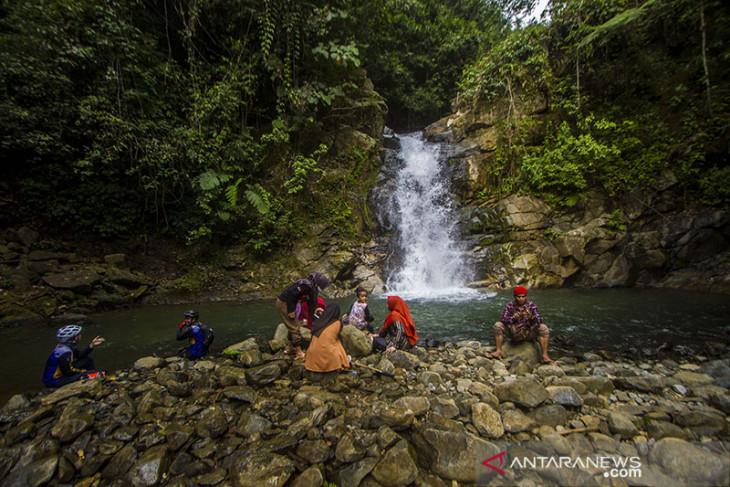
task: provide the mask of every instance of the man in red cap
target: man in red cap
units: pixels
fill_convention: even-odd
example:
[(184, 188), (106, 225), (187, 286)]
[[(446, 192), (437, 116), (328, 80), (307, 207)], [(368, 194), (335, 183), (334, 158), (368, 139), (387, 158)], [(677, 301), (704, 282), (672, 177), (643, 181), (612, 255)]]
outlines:
[(548, 356), (549, 330), (543, 321), (534, 302), (527, 300), (527, 288), (518, 285), (514, 290), (514, 300), (507, 303), (501, 317), (501, 321), (496, 322), (493, 327), (495, 336), (496, 351), (487, 355), (490, 358), (502, 358), (502, 345), (505, 334), (514, 341), (533, 340), (537, 338), (541, 347), (543, 363), (552, 364), (556, 363)]

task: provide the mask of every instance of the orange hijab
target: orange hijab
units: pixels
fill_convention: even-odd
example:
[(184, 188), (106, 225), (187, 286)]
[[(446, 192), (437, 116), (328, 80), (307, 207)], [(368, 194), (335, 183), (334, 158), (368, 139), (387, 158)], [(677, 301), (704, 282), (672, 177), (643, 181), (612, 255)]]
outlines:
[(413, 320), (410, 314), (407, 304), (398, 296), (388, 296), (387, 301), (390, 312), (385, 320), (384, 325), (380, 333), (390, 326), (393, 322), (398, 321), (403, 324), (405, 333), (411, 345), (415, 345), (418, 340), (418, 338)]

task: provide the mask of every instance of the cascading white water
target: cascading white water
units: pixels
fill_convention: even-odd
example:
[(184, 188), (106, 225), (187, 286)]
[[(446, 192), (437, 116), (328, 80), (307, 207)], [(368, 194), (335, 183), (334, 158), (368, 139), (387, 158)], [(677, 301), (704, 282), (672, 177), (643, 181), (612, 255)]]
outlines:
[(428, 298), (441, 297), (446, 298), (474, 296), (478, 292), (465, 286), (471, 275), (464, 262), (461, 250), (455, 239), (458, 233), (456, 226), (457, 221), (453, 214), (453, 200), (450, 192), (448, 179), (442, 176), (439, 146), (425, 143), (419, 135), (400, 136), (401, 147), (400, 156), (404, 164), (397, 174), (395, 188), (392, 195), (391, 220), (397, 230), (396, 235), (399, 255), (402, 261), (391, 273), (387, 281), (387, 287), (390, 292), (414, 298)]

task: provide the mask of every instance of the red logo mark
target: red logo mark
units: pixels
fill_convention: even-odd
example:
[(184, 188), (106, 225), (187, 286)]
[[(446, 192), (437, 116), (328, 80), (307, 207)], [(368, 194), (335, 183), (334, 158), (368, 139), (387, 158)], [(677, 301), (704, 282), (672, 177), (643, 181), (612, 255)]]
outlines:
[[(483, 461), (482, 464), (487, 467), (495, 471), (504, 476), (507, 473), (498, 467), (502, 467), (504, 459), (504, 455), (506, 454), (506, 450), (496, 455)], [(496, 467), (488, 463), (497, 458), (499, 458), (499, 465), (500, 466)]]

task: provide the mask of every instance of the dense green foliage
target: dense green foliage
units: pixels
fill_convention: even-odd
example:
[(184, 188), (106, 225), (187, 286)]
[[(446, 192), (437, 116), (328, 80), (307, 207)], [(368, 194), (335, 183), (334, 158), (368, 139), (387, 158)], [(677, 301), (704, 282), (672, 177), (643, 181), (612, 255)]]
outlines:
[(366, 67), (377, 89), (387, 100), (391, 111), (389, 123), (395, 130), (402, 131), (419, 129), (450, 112), (450, 103), (456, 93), (456, 85), (464, 66), (476, 60), (479, 54), (499, 39), (507, 30), (507, 21), (501, 10), (505, 2), (487, 2), (483, 0), (458, 0), (444, 1), (422, 0), (403, 1), (393, 0), (372, 0), (359, 3), (357, 16), (364, 21), (358, 28), (358, 36), (364, 47)]
[(552, 0), (550, 22), (514, 31), (465, 71), (458, 102), (462, 108), (485, 106), (503, 107), (498, 150), (490, 166), (490, 193), (503, 193), (518, 189), (543, 195), (558, 206), (571, 206), (585, 197), (587, 189), (599, 188), (609, 195), (617, 195), (651, 184), (669, 168), (686, 192), (699, 194), (707, 203), (730, 203), (728, 188), (730, 169), (730, 63), (730, 9), (726, 2), (682, 0)]
[(707, 202), (727, 202), (730, 195), (728, 85), (730, 23), (726, 4), (717, 0), (553, 0), (549, 24), (521, 26), (515, 19), (533, 6), (534, 0), (308, 0), (8, 0), (0, 4), (0, 144), (4, 187), (10, 188), (24, 216), (48, 228), (111, 238), (149, 233), (171, 234), (185, 241), (237, 241), (258, 253), (292, 244), (314, 220), (335, 227), (345, 235), (356, 236), (355, 221), (368, 218), (361, 199), (377, 170), (377, 160), (360, 145), (343, 143), (352, 129), (377, 137), (383, 101), (368, 87), (367, 75), (389, 106), (389, 124), (400, 130), (418, 128), (447, 113), (454, 98), (458, 107), (505, 106), (499, 122), (501, 140), (491, 166), (490, 191), (534, 190), (560, 205), (571, 205), (592, 186), (616, 195), (652, 181), (660, 171), (671, 168), (689, 191), (702, 191)]
[[(109, 237), (146, 232), (174, 234), (187, 240), (234, 239), (259, 252), (290, 243), (300, 235), (314, 214), (322, 214), (350, 234), (353, 194), (342, 194), (340, 187), (369, 174), (367, 156), (351, 148), (332, 149), (342, 126), (372, 132), (378, 98), (366, 88), (364, 67), (370, 70), (399, 120), (422, 120), (443, 111), (453, 96), (462, 65), (474, 59), (481, 47), (503, 29), (506, 23), (492, 3), (473, 0), (379, 0), (375, 2), (274, 0), (8, 0), (0, 5), (0, 105), (5, 116), (0, 121), (0, 150), (6, 182), (17, 192), (25, 213), (54, 228)], [(335, 179), (324, 177), (328, 169), (341, 173), (345, 167), (352, 171)]]

